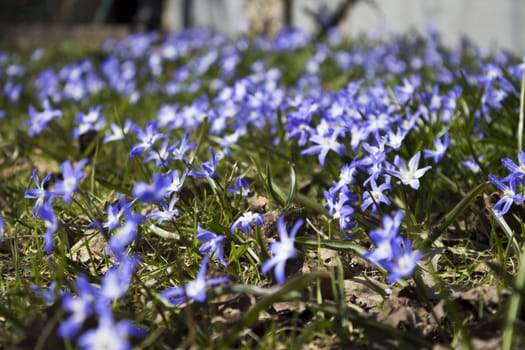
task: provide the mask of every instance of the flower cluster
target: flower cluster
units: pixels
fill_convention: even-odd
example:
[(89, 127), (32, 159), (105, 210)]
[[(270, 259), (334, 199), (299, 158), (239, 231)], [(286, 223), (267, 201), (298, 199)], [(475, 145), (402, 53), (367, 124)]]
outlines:
[[(138, 259), (133, 257), (126, 257), (107, 271), (102, 278), (100, 286), (94, 285), (83, 274), (77, 277), (75, 294), (67, 292), (62, 292), (62, 306), (68, 317), (59, 325), (58, 334), (62, 337), (76, 339), (78, 345), (84, 349), (130, 349), (129, 338), (142, 336), (145, 332), (126, 320), (116, 320), (112, 310), (112, 304), (123, 297), (129, 287), (135, 269), (138, 263)], [(88, 330), (76, 337), (88, 319), (96, 315), (98, 322), (97, 327)]]
[(525, 201), (524, 197), (517, 192), (519, 192), (517, 186), (525, 184), (525, 152), (521, 150), (518, 154), (518, 159), (519, 165), (509, 158), (503, 158), (501, 161), (506, 168), (510, 171), (510, 174), (500, 180), (495, 175), (491, 174), (488, 177), (489, 181), (495, 185), (503, 194), (493, 208), (497, 216), (504, 216), (508, 211), (513, 203), (517, 203), (521, 204)]
[(73, 167), (70, 161), (64, 161), (61, 166), (61, 172), (62, 180), (55, 182), (53, 191), (45, 188), (53, 174), (47, 174), (41, 182), (38, 177), (36, 167), (33, 171), (32, 176), (33, 180), (36, 185), (36, 189), (30, 189), (25, 192), (24, 198), (36, 200), (32, 210), (33, 216), (39, 218), (44, 221), (46, 229), (44, 236), (45, 250), (50, 255), (54, 242), (53, 235), (58, 229), (58, 220), (52, 206), (53, 200), (57, 197), (61, 197), (65, 203), (71, 203), (73, 198), (73, 194), (77, 192), (79, 188), (79, 183), (85, 176), (83, 169), (89, 159), (82, 159)]
[(374, 263), (379, 265), (386, 269), (389, 274), (387, 278), (387, 282), (392, 283), (403, 277), (410, 276), (422, 255), (420, 251), (413, 251), (411, 241), (400, 236), (400, 231), (401, 225), (404, 215), (403, 211), (397, 211), (393, 216), (385, 215), (382, 217), (383, 228), (372, 230), (369, 234), (370, 238), (376, 247), (368, 252), (364, 256)]

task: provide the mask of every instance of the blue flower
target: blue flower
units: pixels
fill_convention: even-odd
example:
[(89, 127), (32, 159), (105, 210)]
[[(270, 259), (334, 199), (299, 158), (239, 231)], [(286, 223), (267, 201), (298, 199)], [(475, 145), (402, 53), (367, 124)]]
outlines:
[(436, 163), (437, 164), (443, 158), (450, 143), (448, 132), (446, 132), (443, 137), (443, 141), (440, 140), (442, 139), (437, 138), (434, 140), (434, 144), (435, 150), (431, 150), (425, 149), (424, 152), (424, 158), (433, 158), (435, 164)]
[(345, 149), (343, 145), (337, 142), (338, 132), (334, 131), (329, 135), (323, 135), (315, 134), (310, 137), (309, 141), (318, 144), (301, 151), (301, 155), (307, 155), (318, 154), (318, 159), (321, 166), (324, 166), (325, 159), (327, 154), (330, 150), (334, 151), (341, 155), (345, 154)]
[(420, 186), (419, 180), (432, 166), (428, 166), (418, 169), (418, 166), (421, 153), (417, 152), (409, 161), (408, 168), (402, 159), (397, 155), (395, 156), (394, 163), (399, 170), (389, 169), (384, 169), (388, 174), (397, 178), (405, 185), (408, 185), (416, 191)]
[(235, 181), (235, 186), (233, 187), (228, 187), (228, 191), (235, 194), (240, 195), (243, 197), (247, 196), (249, 192), (249, 186), (247, 182), (247, 181), (240, 177), (237, 177)]
[(83, 167), (88, 163), (88, 159), (83, 159), (77, 163), (75, 167), (73, 168), (70, 161), (64, 161), (61, 166), (63, 180), (56, 183), (55, 186), (55, 192), (63, 197), (64, 202), (69, 203), (72, 201), (72, 194), (78, 190), (78, 184), (85, 176), (83, 171)]
[(57, 284), (54, 280), (49, 286), (48, 290), (44, 290), (33, 284), (31, 287), (34, 293), (43, 297), (46, 304), (47, 305), (49, 306), (53, 304), (55, 300), (55, 292)]
[(107, 221), (103, 223), (102, 222), (102, 227), (111, 230), (113, 230), (121, 226), (120, 219), (124, 212), (120, 204), (121, 203), (116, 203), (112, 205), (108, 205), (106, 209), (107, 217)]
[(126, 320), (121, 320), (115, 323), (112, 313), (109, 311), (99, 313), (98, 323), (97, 328), (88, 330), (78, 337), (77, 344), (84, 350), (131, 350), (131, 345), (129, 341), (130, 336), (141, 336), (145, 333), (130, 322)]
[(19, 83), (15, 83), (13, 79), (8, 79), (5, 85), (4, 86), (4, 93), (7, 97), (9, 101), (9, 102), (14, 103), (18, 102), (19, 99), (23, 90), (23, 85)]
[(172, 170), (174, 171), (170, 171), (167, 175), (170, 179), (170, 185), (168, 186), (167, 195), (171, 195), (172, 193), (176, 193), (180, 192), (181, 189), (184, 184), (187, 175), (187, 171), (183, 172), (181, 176), (179, 176), (179, 174), (178, 170)]
[(411, 275), (417, 263), (421, 258), (422, 255), (420, 251), (413, 251), (411, 241), (400, 237), (398, 237), (392, 241), (392, 260), (385, 264), (386, 269), (390, 272), (387, 278), (387, 283), (393, 283), (400, 279)]
[(475, 160), (473, 156), (470, 156), (468, 160), (462, 161), (462, 164), (473, 173), (477, 173), (481, 171), (481, 169), (479, 163), (480, 162), (483, 160), (484, 156), (483, 155), (478, 157), (477, 161)]
[(125, 256), (115, 265), (110, 268), (105, 274), (102, 280), (100, 292), (99, 294), (102, 299), (98, 301), (100, 302), (108, 301), (109, 303), (119, 299), (125, 294), (128, 289), (135, 270), (139, 262), (138, 258), (130, 256)]
[(384, 262), (392, 258), (392, 242), (399, 234), (402, 221), (404, 217), (404, 213), (399, 209), (393, 216), (387, 215), (383, 215), (382, 220), (382, 228), (378, 228), (370, 231), (369, 236), (372, 241), (377, 247), (364, 254), (364, 257), (368, 259), (373, 263), (383, 265)]
[(98, 290), (92, 286), (85, 275), (80, 275), (77, 277), (76, 288), (79, 296), (75, 296), (68, 293), (65, 293), (62, 300), (62, 308), (70, 314), (68, 318), (62, 322), (58, 329), (58, 334), (62, 337), (72, 338), (77, 334), (84, 322), (93, 312), (93, 305), (98, 295)]
[(341, 232), (343, 232), (347, 238), (351, 238), (350, 234), (347, 232), (349, 231), (356, 226), (357, 222), (354, 220), (353, 216), (355, 212), (354, 208), (349, 205), (346, 205), (346, 204), (341, 206), (338, 212), (338, 217), (334, 217), (338, 219), (339, 219), (339, 225)]
[(231, 225), (231, 229), (230, 229), (232, 233), (234, 232), (236, 228), (238, 228), (245, 232), (247, 234), (249, 234), (251, 225), (255, 222), (257, 225), (262, 226), (263, 224), (263, 218), (261, 214), (249, 211), (247, 212), (246, 212), (240, 217)]
[(361, 210), (364, 212), (367, 208), (371, 206), (371, 213), (375, 214), (377, 210), (377, 206), (381, 203), (385, 203), (386, 205), (390, 205), (390, 201), (387, 196), (382, 192), (392, 189), (389, 181), (382, 184), (378, 186), (373, 178), (370, 182), (371, 188), (370, 190), (366, 190), (363, 195), (363, 201), (361, 205)]
[(4, 227), (4, 219), (1, 215), (0, 217), (0, 243), (3, 239)]
[(185, 160), (185, 156), (187, 152), (191, 149), (196, 147), (197, 145), (196, 143), (192, 142), (188, 142), (189, 134), (185, 132), (182, 139), (180, 141), (176, 141), (170, 149), (173, 159), (180, 160)]
[(215, 258), (221, 262), (225, 266), (228, 264), (224, 258), (224, 249), (225, 237), (221, 235), (218, 235), (212, 232), (202, 228), (199, 223), (197, 229), (197, 233), (196, 237), (199, 242), (203, 243), (199, 250), (200, 253), (205, 253), (208, 255), (215, 254)]
[(206, 255), (203, 260), (197, 276), (195, 279), (187, 283), (181, 287), (177, 287), (169, 288), (160, 293), (161, 297), (168, 300), (171, 303), (181, 303), (189, 300), (193, 300), (202, 303), (206, 300), (206, 287), (213, 285), (229, 282), (228, 278), (225, 277), (206, 279), (206, 270), (210, 257), (209, 255)]
[(411, 99), (415, 92), (418, 87), (419, 87), (421, 78), (419, 76), (413, 75), (409, 80), (406, 78), (402, 78), (403, 84), (402, 86), (398, 86), (394, 87), (394, 93), (397, 100), (400, 105), (404, 105)]
[(144, 158), (143, 162), (146, 163), (152, 160), (155, 160), (155, 166), (158, 167), (162, 166), (167, 167), (170, 161), (174, 159), (172, 156), (172, 146), (169, 146), (168, 141), (164, 140), (161, 146), (151, 151), (150, 152), (147, 157)]
[(346, 185), (339, 192), (333, 187), (326, 191), (324, 191), (325, 198), (327, 199), (327, 204), (325, 207), (329, 212), (330, 217), (339, 221), (339, 225), (342, 232), (349, 238), (351, 238), (346, 232), (352, 228), (357, 224), (353, 219), (354, 210), (350, 203), (358, 199), (350, 191)]
[(146, 216), (149, 219), (157, 219), (157, 225), (165, 221), (173, 221), (175, 217), (179, 217), (179, 212), (175, 205), (178, 201), (178, 197), (173, 197), (168, 205), (164, 202), (161, 203), (162, 210), (156, 209)]
[(166, 195), (172, 182), (171, 176), (169, 175), (164, 176), (160, 173), (154, 173), (152, 180), (152, 184), (148, 184), (143, 182), (139, 182), (134, 185), (132, 191), (133, 196), (139, 201), (146, 203), (159, 203), (163, 202)]
[(130, 207), (129, 207), (124, 210), (124, 223), (115, 230), (108, 243), (111, 250), (118, 258), (122, 258), (127, 256), (124, 251), (126, 247), (134, 241), (137, 235), (139, 226), (143, 221), (145, 219), (141, 216), (132, 211)]
[(511, 178), (506, 181), (508, 185), (496, 178), (494, 175), (490, 174), (488, 177), (490, 182), (497, 186), (502, 192), (502, 196), (493, 208), (497, 216), (502, 216), (508, 212), (510, 208), (513, 203), (524, 203), (524, 198), (520, 195), (516, 193), (516, 178)]
[(37, 173), (37, 169), (35, 168), (32, 173), (32, 177), (37, 187), (34, 189), (27, 190), (24, 195), (24, 198), (31, 199), (36, 199), (35, 205), (34, 205), (32, 210), (33, 216), (37, 216), (40, 209), (44, 203), (44, 201), (50, 198), (54, 193), (46, 190), (45, 185), (51, 178), (52, 174), (50, 172), (40, 183)]
[(217, 165), (218, 155), (215, 154), (212, 147), (210, 145), (211, 160), (201, 164), (202, 170), (189, 163), (187, 163), (188, 166), (194, 170), (190, 170), (188, 174), (195, 177), (200, 178), (214, 177)]
[(30, 127), (27, 135), (32, 137), (37, 135), (42, 132), (49, 122), (53, 120), (62, 116), (62, 112), (59, 110), (53, 110), (50, 105), (48, 100), (44, 100), (43, 105), (44, 109), (42, 112), (38, 112), (31, 104), (29, 107), (29, 120), (22, 123)]
[(420, 251), (412, 251), (412, 246), (410, 240), (404, 238), (399, 236), (401, 225), (405, 213), (399, 210), (392, 216), (384, 215), (382, 219), (383, 227), (373, 230), (369, 233), (370, 238), (376, 247), (363, 255), (374, 264), (380, 265), (389, 272), (387, 279), (387, 283), (393, 283), (403, 277), (411, 275), (417, 263), (421, 257)]
[(133, 128), (137, 128), (130, 120), (126, 120), (123, 127), (120, 126), (114, 123), (111, 123), (110, 126), (111, 132), (105, 135), (103, 142), (104, 144), (110, 142), (124, 139), (125, 135)]
[(177, 110), (179, 106), (178, 104), (162, 104), (157, 112), (156, 117), (159, 127), (164, 128), (169, 128), (169, 130), (173, 129), (171, 126), (174, 124), (177, 118)]
[(289, 234), (288, 234), (283, 216), (277, 220), (277, 227), (280, 237), (280, 241), (273, 242), (270, 246), (270, 251), (273, 256), (264, 262), (261, 268), (261, 273), (265, 274), (274, 267), (276, 280), (279, 284), (283, 284), (285, 280), (285, 265), (287, 260), (297, 257), (298, 253), (294, 246), (294, 239), (304, 221), (300, 219), (296, 221)]
[(142, 154), (148, 150), (152, 148), (157, 140), (166, 138), (166, 135), (158, 132), (157, 123), (153, 121), (148, 122), (144, 131), (137, 127), (133, 127), (133, 130), (136, 134), (140, 141), (134, 145), (130, 151), (130, 158), (133, 158), (134, 156)]
[(101, 105), (94, 107), (89, 107), (89, 112), (86, 114), (79, 111), (77, 120), (75, 122), (76, 125), (73, 131), (73, 136), (76, 140), (82, 135), (90, 131), (94, 131), (99, 132), (104, 128), (106, 122), (104, 118), (101, 113), (102, 106)]
[(354, 183), (358, 172), (358, 167), (361, 163), (357, 161), (353, 160), (351, 163), (343, 165), (340, 170), (339, 179), (336, 183), (334, 180), (334, 186), (333, 188), (335, 192), (339, 191), (343, 188)]
[(405, 214), (402, 210), (397, 210), (393, 216), (387, 215), (383, 215), (382, 220), (382, 228), (375, 229), (370, 231), (369, 235), (372, 240), (375, 244), (383, 240), (393, 238), (391, 237), (397, 236), (400, 232), (401, 225), (404, 218)]
[(506, 168), (510, 171), (513, 173), (506, 177), (506, 179), (509, 178), (513, 178), (517, 181), (522, 183), (525, 182), (525, 152), (521, 150), (518, 154), (518, 159), (519, 165), (518, 165), (513, 161), (509, 158), (503, 158), (501, 161)]
[(408, 133), (407, 131), (402, 129), (403, 128), (398, 128), (396, 132), (390, 131), (388, 133), (388, 140), (387, 145), (391, 147), (392, 149), (397, 150), (402, 146), (403, 141)]
[(43, 220), (46, 230), (44, 234), (45, 252), (50, 255), (53, 246), (54, 240), (53, 235), (58, 229), (58, 221), (52, 207), (51, 206), (50, 202), (45, 202), (43, 206), (39, 209), (39, 218)]
[(379, 139), (377, 145), (371, 145), (368, 143), (363, 143), (362, 147), (366, 154), (360, 161), (360, 165), (365, 167), (369, 175), (370, 175), (368, 179), (366, 179), (364, 183), (365, 185), (372, 180), (377, 180), (382, 173), (383, 173), (382, 168), (383, 169), (386, 157), (386, 149), (385, 151), (386, 138), (381, 138), (376, 133), (376, 139)]

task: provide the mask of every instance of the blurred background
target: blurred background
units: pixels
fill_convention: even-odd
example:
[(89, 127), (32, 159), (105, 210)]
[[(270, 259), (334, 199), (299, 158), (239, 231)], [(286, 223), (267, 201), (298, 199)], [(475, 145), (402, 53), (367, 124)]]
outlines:
[(136, 30), (159, 30), (174, 31), (187, 27), (204, 25), (218, 31), (232, 35), (244, 31), (272, 36), (283, 26), (295, 26), (311, 32), (315, 35), (321, 35), (335, 25), (346, 35), (385, 31), (403, 32), (411, 30), (422, 32), (430, 25), (440, 31), (446, 44), (455, 45), (465, 35), (477, 44), (489, 49), (504, 48), (519, 54), (525, 53), (525, 0), (294, 0), (0, 0), (0, 38), (2, 42), (15, 41), (22, 46), (33, 46), (51, 41), (68, 40), (79, 40), (96, 45), (108, 35), (119, 37)]

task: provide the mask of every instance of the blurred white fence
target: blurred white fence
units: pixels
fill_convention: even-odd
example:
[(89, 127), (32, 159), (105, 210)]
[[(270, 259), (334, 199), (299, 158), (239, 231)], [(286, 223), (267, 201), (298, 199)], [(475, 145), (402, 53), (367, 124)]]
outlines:
[[(339, 27), (344, 34), (355, 35), (361, 32), (379, 29), (385, 29), (401, 32), (413, 29), (423, 32), (428, 24), (432, 24), (442, 33), (445, 43), (454, 46), (464, 34), (483, 47), (490, 48), (507, 48), (519, 54), (525, 54), (525, 0), (380, 0), (368, 1), (362, 0), (355, 5), (346, 19)], [(194, 25), (207, 25), (222, 32), (233, 34), (246, 22), (246, 9), (248, 0), (193, 0)], [(330, 8), (336, 7), (340, 0), (294, 0), (293, 13), (293, 25), (309, 30), (315, 30), (314, 20), (306, 13), (305, 9), (317, 10), (324, 6)], [(182, 26), (180, 11), (181, 0), (166, 0), (164, 22), (167, 28), (175, 30)]]

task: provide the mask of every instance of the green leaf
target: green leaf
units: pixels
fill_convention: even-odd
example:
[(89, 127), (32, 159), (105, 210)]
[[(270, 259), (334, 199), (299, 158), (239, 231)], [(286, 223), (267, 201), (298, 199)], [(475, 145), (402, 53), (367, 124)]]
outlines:
[(296, 185), (296, 176), (295, 171), (293, 165), (290, 165), (290, 183), (288, 193), (286, 200), (285, 207), (289, 207), (292, 203), (294, 197)]
[(325, 248), (331, 249), (339, 251), (352, 251), (362, 255), (367, 251), (364, 247), (347, 240), (332, 240), (324, 239), (319, 241), (315, 238), (301, 237), (296, 237), (295, 241), (298, 246), (302, 246), (308, 248), (316, 249), (320, 247)]

